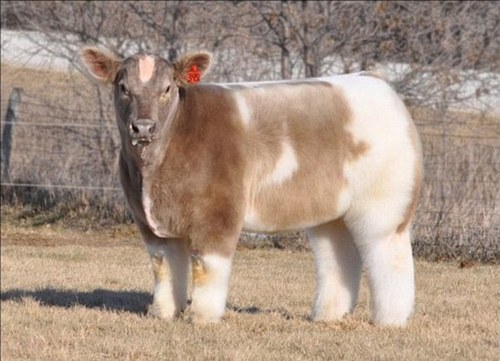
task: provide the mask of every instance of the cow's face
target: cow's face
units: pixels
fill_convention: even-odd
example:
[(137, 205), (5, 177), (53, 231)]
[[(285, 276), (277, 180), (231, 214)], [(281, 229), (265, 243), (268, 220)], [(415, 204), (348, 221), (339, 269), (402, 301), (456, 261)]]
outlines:
[(207, 53), (198, 53), (186, 56), (178, 62), (173, 64), (158, 56), (143, 54), (136, 55), (123, 60), (117, 58), (94, 48), (85, 48), (82, 52), (82, 59), (92, 75), (103, 82), (112, 82), (117, 119), (122, 141), (122, 146), (138, 154), (142, 154), (144, 149), (153, 143), (158, 142), (168, 135), (170, 127), (178, 106), (180, 89), (196, 83), (209, 67), (211, 56)]

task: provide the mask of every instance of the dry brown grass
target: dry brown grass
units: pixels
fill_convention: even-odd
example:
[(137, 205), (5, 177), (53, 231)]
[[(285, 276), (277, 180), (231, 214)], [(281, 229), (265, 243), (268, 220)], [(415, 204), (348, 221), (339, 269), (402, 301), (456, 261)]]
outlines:
[[(228, 310), (221, 323), (207, 326), (193, 325), (183, 321), (169, 322), (145, 316), (146, 306), (151, 300), (152, 279), (147, 255), (133, 231), (101, 233), (78, 233), (52, 228), (21, 229), (2, 225), (1, 272), (1, 360), (298, 360), (497, 360), (499, 349), (499, 296), (500, 267), (493, 265), (417, 262), (417, 311), (407, 328), (399, 329), (373, 327), (369, 321), (367, 283), (363, 280), (359, 305), (354, 315), (336, 323), (313, 323), (308, 319), (314, 288), (314, 266), (311, 253), (271, 249), (250, 250), (240, 249), (236, 255), (231, 283)], [(37, 246), (40, 239), (46, 247)]]
[(500, 116), (484, 115), (465, 112), (449, 112), (443, 115), (435, 111), (414, 109), (413, 116), (418, 125), (421, 134), (424, 156), (425, 179), (423, 192), (417, 214), (414, 229), (415, 250), (418, 255), (433, 260), (441, 257), (470, 259), (488, 261), (498, 261), (500, 254), (500, 177)]

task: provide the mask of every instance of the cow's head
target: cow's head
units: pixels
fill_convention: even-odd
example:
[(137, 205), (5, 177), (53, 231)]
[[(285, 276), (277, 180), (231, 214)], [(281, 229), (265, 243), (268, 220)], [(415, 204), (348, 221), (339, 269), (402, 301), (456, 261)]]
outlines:
[(196, 53), (187, 55), (174, 64), (158, 56), (145, 54), (139, 54), (123, 60), (108, 53), (95, 48), (84, 48), (81, 53), (83, 62), (94, 77), (103, 82), (112, 84), (116, 114), (122, 140), (122, 146), (140, 155), (146, 147), (169, 134), (170, 127), (178, 106), (180, 89), (192, 85), (204, 74), (210, 65), (211, 57), (209, 53)]

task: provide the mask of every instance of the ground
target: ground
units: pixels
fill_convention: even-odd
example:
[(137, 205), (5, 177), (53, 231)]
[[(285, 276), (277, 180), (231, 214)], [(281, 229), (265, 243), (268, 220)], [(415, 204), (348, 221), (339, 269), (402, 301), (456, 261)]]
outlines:
[(191, 324), (184, 320), (169, 322), (149, 317), (145, 311), (151, 301), (152, 275), (147, 254), (133, 229), (128, 227), (105, 231), (84, 232), (50, 227), (31, 228), (2, 225), (1, 270), (1, 358), (7, 360), (167, 360), (491, 360), (497, 360), (499, 349), (499, 283), (500, 269), (497, 265), (451, 262), (432, 263), (423, 261), (416, 261), (417, 293), (417, 309), (407, 328), (380, 328), (370, 324), (368, 287), (364, 276), (358, 307), (353, 315), (335, 323), (314, 323), (309, 318), (315, 283), (313, 258), (310, 252), (268, 248), (254, 249), (240, 248), (236, 254), (226, 315), (219, 324), (202, 326)]

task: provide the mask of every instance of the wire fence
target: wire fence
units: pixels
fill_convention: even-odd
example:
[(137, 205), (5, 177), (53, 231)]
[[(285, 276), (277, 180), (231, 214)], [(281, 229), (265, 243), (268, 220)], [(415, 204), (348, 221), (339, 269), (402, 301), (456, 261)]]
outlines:
[[(80, 108), (47, 101), (41, 98), (24, 94), (14, 118), (7, 118), (8, 109), (2, 104), (2, 168), (5, 168), (5, 131), (10, 125), (11, 131), (8, 177), (2, 171), (2, 205), (13, 201), (38, 203), (49, 208), (61, 203), (68, 204), (67, 197), (91, 199), (91, 203), (107, 209), (107, 215), (113, 214), (113, 208), (127, 209), (119, 184), (117, 158), (120, 141), (115, 127), (110, 104), (105, 102), (98, 104), (90, 97), (81, 101), (85, 106)], [(426, 258), (454, 257), (497, 262), (500, 258), (500, 195), (499, 191), (500, 157), (500, 125), (498, 119), (492, 122), (473, 124), (462, 121), (441, 123), (417, 118), (416, 122), (422, 137), (426, 175), (424, 191), (413, 228), (415, 253)], [(292, 239), (304, 239), (303, 235)], [(273, 244), (281, 243), (274, 238)]]
[(39, 184), (17, 183), (9, 183), (1, 182), (1, 186), (19, 187), (36, 188), (53, 188), (68, 189), (91, 190), (121, 191), (121, 188), (117, 187), (90, 186), (73, 185), (51, 184)]

